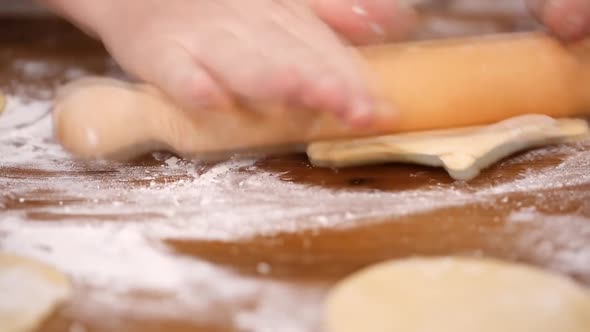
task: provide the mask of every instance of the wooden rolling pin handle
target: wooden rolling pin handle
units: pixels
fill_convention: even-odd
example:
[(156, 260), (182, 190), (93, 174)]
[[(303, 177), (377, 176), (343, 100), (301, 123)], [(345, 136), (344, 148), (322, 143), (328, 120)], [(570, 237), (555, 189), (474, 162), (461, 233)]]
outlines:
[(153, 87), (132, 85), (108, 79), (77, 81), (66, 86), (60, 91), (56, 100), (54, 118), (56, 134), (60, 143), (76, 156), (86, 158), (103, 158), (117, 156), (131, 157), (148, 149), (166, 148), (187, 156), (268, 146), (304, 143), (321, 140), (354, 137), (406, 131), (412, 131), (486, 124), (525, 114), (543, 114), (555, 117), (573, 116), (590, 110), (590, 45), (587, 41), (567, 46), (543, 34), (522, 34), (401, 44), (360, 49), (368, 67), (368, 76), (378, 99), (396, 106), (397, 115), (378, 109), (376, 127), (361, 131), (347, 127), (330, 115), (305, 110), (265, 109), (255, 112), (240, 109), (212, 110), (201, 113), (183, 111)]
[(576, 87), (573, 88), (577, 90), (579, 103), (579, 107), (583, 114), (590, 114), (590, 38), (570, 46), (570, 50), (575, 59), (578, 64), (579, 74), (578, 83)]

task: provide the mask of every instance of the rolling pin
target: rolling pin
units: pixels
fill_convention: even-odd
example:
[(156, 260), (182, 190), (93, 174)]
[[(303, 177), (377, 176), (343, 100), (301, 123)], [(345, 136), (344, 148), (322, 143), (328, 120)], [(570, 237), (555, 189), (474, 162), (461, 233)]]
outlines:
[(149, 85), (129, 83), (108, 78), (86, 78), (64, 85), (56, 96), (53, 115), (55, 135), (64, 148), (80, 159), (127, 159), (149, 151), (165, 149), (186, 157), (222, 156), (239, 151), (267, 151), (280, 146), (297, 146), (315, 141), (486, 124), (525, 114), (543, 114), (555, 117), (568, 117), (582, 114), (590, 109), (590, 41), (583, 41), (569, 46), (541, 33), (527, 33), (386, 45), (358, 49), (366, 61), (371, 86), (377, 99), (395, 106), (397, 114), (378, 109), (376, 125), (361, 130), (348, 127), (331, 115), (312, 110), (275, 107), (248, 110), (236, 108), (198, 112), (183, 111), (157, 89)]

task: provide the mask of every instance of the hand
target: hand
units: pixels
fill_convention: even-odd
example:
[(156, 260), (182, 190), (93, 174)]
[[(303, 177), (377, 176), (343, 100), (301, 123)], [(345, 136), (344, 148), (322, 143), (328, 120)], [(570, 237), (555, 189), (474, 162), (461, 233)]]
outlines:
[(358, 56), (338, 38), (338, 34), (358, 43), (390, 40), (401, 37), (413, 24), (414, 12), (409, 8), (397, 6), (395, 0), (278, 0), (125, 0), (44, 0), (61, 8), (60, 12), (87, 30), (99, 36), (111, 54), (127, 72), (159, 87), (186, 109), (221, 108), (230, 100), (236, 100), (247, 105), (278, 103), (311, 108), (336, 114), (353, 125), (365, 125), (371, 121), (375, 103), (368, 90)]
[(527, 0), (528, 5), (537, 18), (559, 37), (565, 40), (576, 40), (590, 35), (590, 0)]

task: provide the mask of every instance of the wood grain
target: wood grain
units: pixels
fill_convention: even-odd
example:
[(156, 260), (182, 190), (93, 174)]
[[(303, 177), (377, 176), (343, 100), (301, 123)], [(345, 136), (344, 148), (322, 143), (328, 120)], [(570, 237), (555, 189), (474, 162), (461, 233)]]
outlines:
[[(44, 325), (43, 332), (80, 331), (226, 331), (271, 328), (298, 328), (319, 331), (317, 313), (326, 290), (337, 280), (358, 269), (386, 259), (423, 255), (427, 256), (462, 255), (491, 257), (523, 262), (568, 275), (581, 284), (590, 285), (590, 172), (590, 141), (535, 150), (510, 158), (484, 172), (480, 178), (467, 183), (453, 181), (442, 170), (406, 165), (387, 165), (336, 170), (312, 168), (303, 154), (258, 160), (251, 164), (234, 161), (218, 164), (192, 164), (167, 157), (149, 156), (126, 163), (87, 164), (70, 160), (49, 137), (49, 130), (40, 121), (21, 130), (0, 131), (0, 249), (38, 257), (67, 272), (75, 280), (75, 295), (71, 302)], [(0, 88), (8, 93), (9, 109), (0, 119), (0, 126), (12, 112), (43, 112), (43, 100), (48, 101), (55, 86), (79, 74), (122, 75), (99, 46), (60, 22), (5, 20), (0, 23)]]

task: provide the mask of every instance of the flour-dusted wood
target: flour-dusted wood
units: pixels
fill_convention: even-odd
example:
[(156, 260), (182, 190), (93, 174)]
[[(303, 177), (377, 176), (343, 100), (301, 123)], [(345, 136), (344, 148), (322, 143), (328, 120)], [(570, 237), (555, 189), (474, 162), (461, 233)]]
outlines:
[(307, 153), (313, 165), (328, 167), (345, 167), (392, 162), (405, 162), (444, 167), (453, 178), (459, 180), (470, 180), (476, 177), (482, 170), (503, 159), (519, 151), (534, 147), (562, 142), (588, 133), (588, 125), (585, 120), (569, 119), (554, 119), (541, 115), (526, 115), (503, 121), (494, 125), (402, 134), (360, 139), (320, 142), (312, 144), (307, 148)]
[[(71, 275), (76, 297), (49, 319), (39, 331), (143, 332), (157, 329), (169, 332), (234, 330), (249, 331), (322, 331), (318, 323), (324, 296), (333, 282), (377, 261), (420, 255), (449, 255), (457, 252), (509, 260), (515, 258), (538, 268), (570, 276), (590, 287), (590, 243), (588, 229), (590, 218), (590, 140), (538, 149), (507, 160), (469, 183), (450, 181), (442, 171), (407, 165), (377, 166), (332, 170), (310, 166), (302, 155), (266, 158), (251, 165), (242, 159), (214, 165), (196, 165), (182, 161), (165, 163), (161, 154), (128, 163), (77, 163), (51, 140), (50, 120), (46, 118), (20, 130), (0, 130), (0, 206), (1, 249), (39, 259)], [(48, 105), (44, 99), (56, 84), (81, 73), (112, 75), (112, 62), (99, 45), (89, 49), (90, 40), (67, 25), (58, 30), (50, 20), (23, 22), (8, 20), (1, 23), (0, 35), (5, 41), (4, 66), (0, 66), (0, 88), (10, 96), (9, 106), (0, 118), (1, 128), (29, 121), (31, 114), (42, 114)], [(472, 32), (496, 20), (508, 30), (514, 23), (484, 16), (464, 25)], [(28, 67), (46, 68), (36, 75), (22, 69)], [(479, 4), (490, 0), (471, 0)]]
[(38, 330), (40, 326), (57, 308), (68, 300), (72, 291), (68, 278), (59, 271), (47, 265), (30, 258), (0, 252), (0, 332), (30, 332)]
[(107, 78), (86, 78), (71, 83), (64, 87), (55, 101), (55, 128), (59, 142), (74, 155), (84, 158), (96, 158), (133, 157), (148, 150), (166, 148), (185, 156), (199, 156), (203, 154), (280, 145), (289, 145), (324, 140), (487, 124), (525, 114), (537, 113), (557, 117), (566, 117), (583, 112), (590, 103), (588, 46), (585, 42), (567, 47), (543, 34), (526, 34), (389, 45), (359, 50), (366, 60), (368, 77), (381, 104), (393, 106), (399, 113), (389, 112), (387, 107), (378, 108), (376, 126), (360, 130), (348, 127), (330, 115), (310, 110), (275, 107), (247, 110), (238, 107), (191, 112), (180, 109), (152, 86), (130, 84)]

